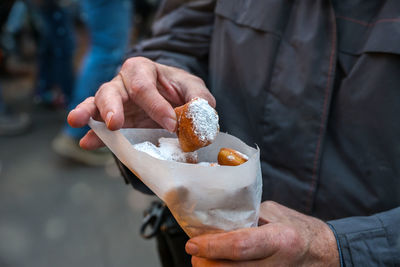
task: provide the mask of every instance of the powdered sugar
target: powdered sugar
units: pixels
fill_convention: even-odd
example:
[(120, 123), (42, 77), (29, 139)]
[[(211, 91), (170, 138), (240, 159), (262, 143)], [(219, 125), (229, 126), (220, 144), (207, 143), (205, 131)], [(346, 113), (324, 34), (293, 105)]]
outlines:
[(163, 138), (163, 137), (159, 139), (159, 148), (150, 142), (145, 141), (147, 142), (139, 143), (132, 146), (138, 150), (146, 153), (158, 159), (162, 160), (166, 160), (180, 162), (196, 163), (198, 160), (197, 152), (183, 152), (180, 147), (179, 142), (177, 138)]
[(187, 116), (192, 119), (193, 123), (193, 128), (195, 133), (201, 141), (208, 142), (208, 141), (212, 142), (216, 137), (219, 130), (219, 126), (218, 122), (219, 118), (215, 110), (209, 105), (207, 101), (201, 98), (196, 98), (191, 101), (188, 107), (188, 112)]
[(147, 142), (140, 143), (133, 145), (134, 148), (138, 150), (146, 153), (149, 154), (149, 155), (161, 160), (165, 160), (165, 159), (161, 154), (158, 147), (156, 147), (153, 143), (146, 141)]
[(183, 152), (180, 146), (179, 141), (177, 138), (165, 138), (163, 137), (159, 139), (159, 150), (161, 154), (166, 160), (170, 160), (180, 162), (185, 162), (196, 163), (198, 160), (197, 152)]
[(218, 163), (214, 162), (200, 162), (196, 165), (211, 167), (220, 166)]

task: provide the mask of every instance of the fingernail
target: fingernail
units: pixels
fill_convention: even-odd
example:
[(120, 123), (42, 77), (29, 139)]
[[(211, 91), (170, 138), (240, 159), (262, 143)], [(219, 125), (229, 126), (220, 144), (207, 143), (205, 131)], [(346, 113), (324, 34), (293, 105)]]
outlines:
[(186, 243), (186, 252), (189, 254), (194, 256), (197, 255), (197, 254), (199, 250), (198, 246), (196, 244), (189, 241), (189, 242)]
[(110, 123), (114, 114), (111, 110), (110, 112), (107, 113), (105, 120), (107, 128), (109, 128)]
[(176, 127), (176, 120), (171, 118), (167, 118), (169, 117), (163, 119), (163, 124), (164, 128), (171, 132), (174, 132)]

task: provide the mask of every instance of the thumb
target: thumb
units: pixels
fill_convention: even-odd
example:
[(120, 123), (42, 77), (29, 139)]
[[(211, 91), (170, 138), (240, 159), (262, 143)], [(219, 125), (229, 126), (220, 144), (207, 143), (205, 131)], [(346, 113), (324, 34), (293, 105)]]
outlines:
[(242, 260), (249, 260), (265, 258), (275, 253), (278, 249), (278, 245), (274, 226), (269, 224), (259, 227), (242, 229), (235, 231), (225, 233), (204, 235), (192, 238), (186, 243), (186, 252), (194, 256), (210, 259)]

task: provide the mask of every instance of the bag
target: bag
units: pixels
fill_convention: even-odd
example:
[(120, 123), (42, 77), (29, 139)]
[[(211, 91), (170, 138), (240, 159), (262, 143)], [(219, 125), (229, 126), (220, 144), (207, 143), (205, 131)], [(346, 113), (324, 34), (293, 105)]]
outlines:
[(160, 137), (176, 137), (176, 135), (162, 129), (123, 129), (116, 131), (111, 131), (107, 129), (104, 123), (91, 119), (89, 125), (99, 137), (124, 165), (129, 169), (166, 204), (177, 221), (190, 238), (202, 234), (236, 230), (236, 229), (257, 226), (262, 189), (261, 169), (259, 157), (260, 153), (258, 149), (251, 148), (237, 138), (225, 133), (219, 133), (214, 143), (198, 150), (199, 162), (217, 162), (217, 156), (220, 148), (225, 147), (234, 149), (248, 156), (249, 160), (245, 163), (238, 166), (206, 166), (199, 164), (191, 164), (157, 159), (143, 152), (134, 149), (132, 145), (146, 141), (157, 144)]

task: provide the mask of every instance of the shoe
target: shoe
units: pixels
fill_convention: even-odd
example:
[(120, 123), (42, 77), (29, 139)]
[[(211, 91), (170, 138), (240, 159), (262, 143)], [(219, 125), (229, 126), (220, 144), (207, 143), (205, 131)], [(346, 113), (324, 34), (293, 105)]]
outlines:
[(31, 125), (31, 120), (29, 115), (25, 113), (20, 114), (4, 113), (0, 113), (0, 136), (13, 136), (25, 133), (29, 128)]
[(52, 145), (54, 152), (63, 157), (89, 166), (102, 166), (113, 159), (112, 154), (107, 148), (102, 148), (95, 150), (90, 151), (82, 149), (79, 145), (79, 141), (65, 134), (60, 134), (53, 140)]

